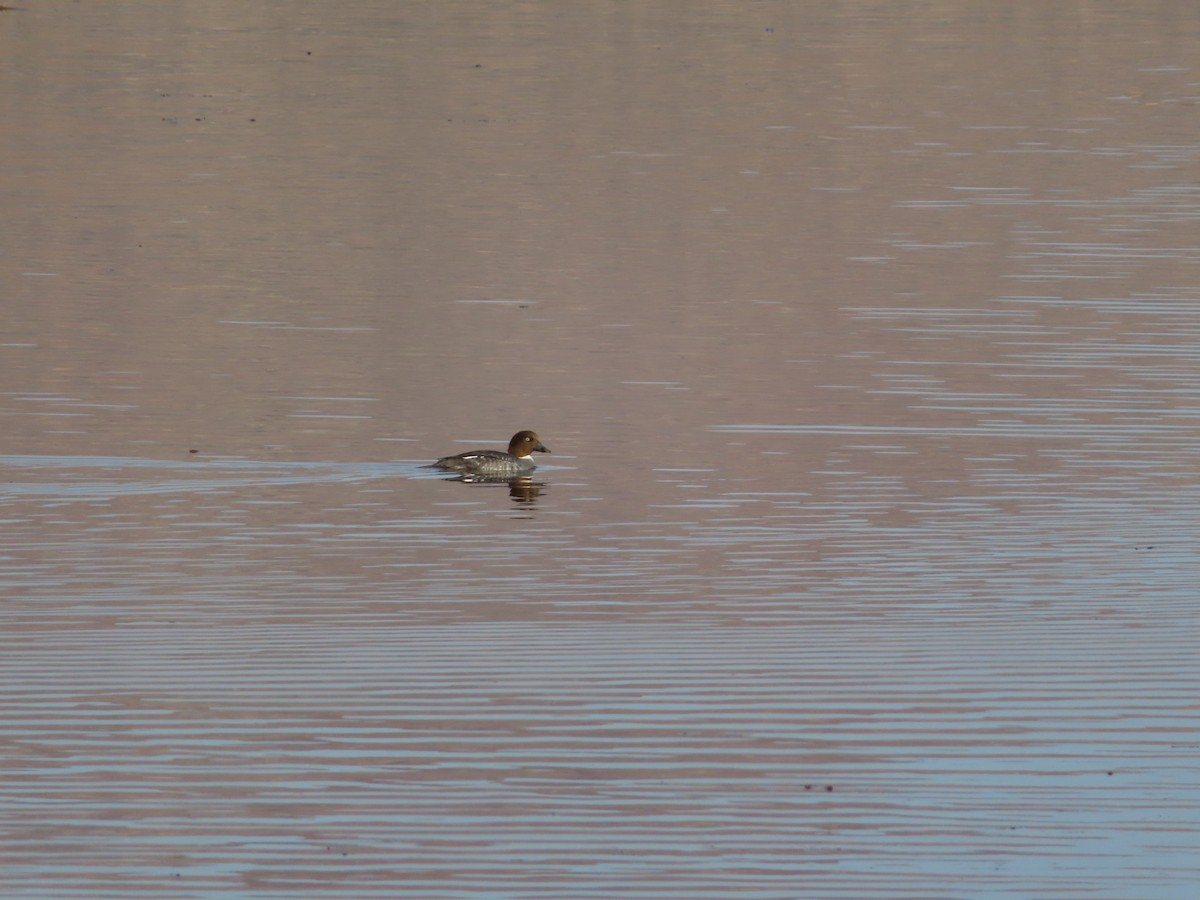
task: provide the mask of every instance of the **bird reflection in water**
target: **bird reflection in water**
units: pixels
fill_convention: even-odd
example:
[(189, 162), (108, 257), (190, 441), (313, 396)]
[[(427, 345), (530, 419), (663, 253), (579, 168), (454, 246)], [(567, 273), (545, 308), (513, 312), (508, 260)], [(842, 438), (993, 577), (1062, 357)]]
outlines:
[(535, 503), (546, 485), (544, 481), (534, 481), (532, 477), (527, 475), (509, 478), (474, 474), (460, 474), (452, 478), (442, 479), (448, 481), (457, 481), (468, 484), (481, 485), (495, 485), (508, 484), (510, 499), (519, 504), (531, 505)]

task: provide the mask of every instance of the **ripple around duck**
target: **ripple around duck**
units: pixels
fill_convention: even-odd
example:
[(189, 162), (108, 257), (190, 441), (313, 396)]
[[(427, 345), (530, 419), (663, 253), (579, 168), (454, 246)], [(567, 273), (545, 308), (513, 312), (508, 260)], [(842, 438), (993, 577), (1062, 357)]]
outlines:
[[(10, 456), (0, 456), (0, 466), (31, 473), (65, 471), (75, 475), (68, 481), (45, 480), (9, 481), (4, 485), (0, 495), (46, 497), (78, 500), (91, 498), (106, 500), (114, 497), (169, 493), (215, 493), (226, 490), (326, 483), (355, 483), (396, 476), (418, 474), (416, 466), (401, 464), (360, 464), (309, 462), (281, 462), (200, 458), (195, 461), (181, 462), (119, 457)], [(150, 477), (132, 478), (134, 472), (145, 472)], [(181, 472), (196, 477), (180, 477)]]

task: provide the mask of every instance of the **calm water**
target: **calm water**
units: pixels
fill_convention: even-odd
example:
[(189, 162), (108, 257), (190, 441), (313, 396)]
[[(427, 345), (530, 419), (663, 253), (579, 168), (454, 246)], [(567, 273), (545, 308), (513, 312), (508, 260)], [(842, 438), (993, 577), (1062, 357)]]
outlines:
[[(1200, 142), (1199, 14), (1192, 3), (670, 4), (128, 3), (45, 2), (0, 12), (0, 193), (6, 200), (0, 311), (0, 891), (5, 897), (688, 898), (1191, 898), (1200, 842)], [(526, 484), (463, 484), (420, 466), (443, 454), (503, 443), (518, 428), (536, 428), (553, 452)]]

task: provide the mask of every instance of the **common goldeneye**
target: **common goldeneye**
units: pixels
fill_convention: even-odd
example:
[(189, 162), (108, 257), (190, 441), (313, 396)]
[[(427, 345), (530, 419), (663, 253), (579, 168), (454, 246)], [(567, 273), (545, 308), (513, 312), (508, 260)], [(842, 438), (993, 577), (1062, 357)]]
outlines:
[(514, 435), (510, 441), (507, 452), (489, 449), (471, 451), (439, 459), (429, 467), (463, 473), (493, 477), (517, 476), (532, 471), (536, 466), (530, 455), (533, 451), (549, 453), (549, 449), (542, 444), (537, 434), (528, 430), (523, 430)]

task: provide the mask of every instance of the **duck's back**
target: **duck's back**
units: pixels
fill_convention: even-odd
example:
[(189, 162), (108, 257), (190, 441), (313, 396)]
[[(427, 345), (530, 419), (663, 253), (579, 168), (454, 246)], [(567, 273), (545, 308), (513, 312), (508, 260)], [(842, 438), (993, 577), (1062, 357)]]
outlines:
[(439, 459), (433, 465), (435, 467), (451, 471), (488, 475), (504, 475), (521, 473), (535, 468), (535, 464), (528, 458), (519, 458), (505, 451), (485, 449), (472, 451)]

